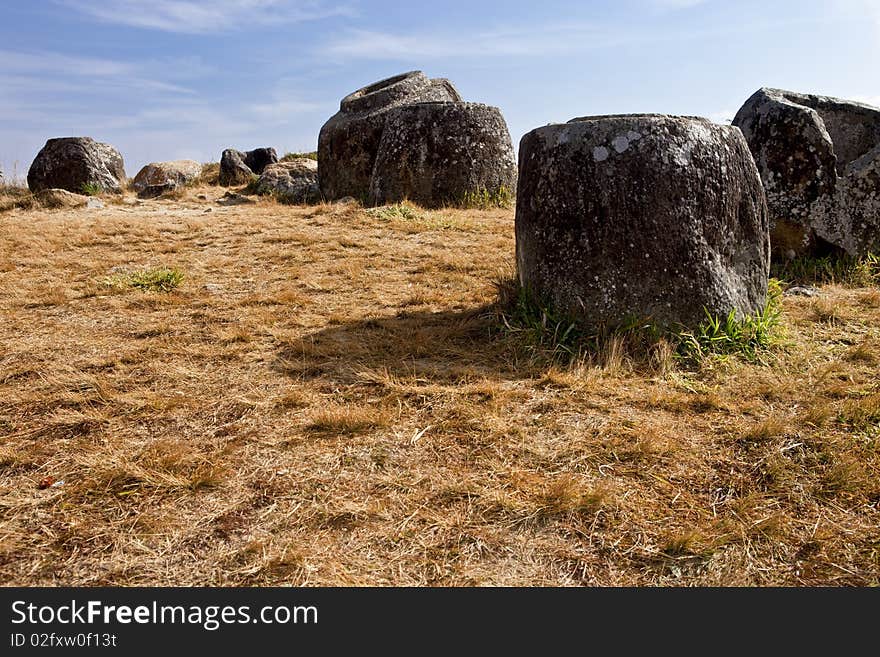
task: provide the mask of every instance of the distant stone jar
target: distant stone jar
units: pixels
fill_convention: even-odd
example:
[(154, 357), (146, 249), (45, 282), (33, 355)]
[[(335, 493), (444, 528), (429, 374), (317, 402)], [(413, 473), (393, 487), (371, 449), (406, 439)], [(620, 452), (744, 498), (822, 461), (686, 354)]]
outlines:
[(408, 105), (391, 110), (388, 114), (373, 171), (370, 200), (374, 204), (394, 203), (407, 199), (427, 207), (458, 204), (473, 195), (484, 194), (497, 197), (501, 193), (512, 194), (516, 184), (516, 162), (508, 128), (498, 108), (476, 103), (431, 102)]
[(324, 124), (319, 134), (318, 151), (318, 174), (322, 195), (329, 201), (349, 196), (365, 201), (369, 196), (373, 169), (388, 112), (394, 108), (413, 103), (432, 101), (460, 101), (461, 97), (450, 81), (445, 79), (430, 79), (420, 71), (412, 71), (383, 80), (362, 88), (346, 96), (340, 103), (340, 110)]
[(48, 189), (62, 189), (73, 193), (94, 192), (121, 193), (126, 179), (122, 155), (111, 145), (99, 142), (89, 137), (68, 137), (48, 140), (31, 165), (27, 176), (28, 186), (33, 193)]
[(769, 223), (765, 198), (756, 166), (740, 130), (698, 118), (657, 115), (590, 116), (532, 130), (521, 139), (515, 225), (517, 269), (521, 285), (537, 298), (589, 328), (615, 328), (633, 321), (650, 321), (662, 327), (697, 326), (706, 319), (706, 312), (723, 317), (734, 311), (739, 317), (758, 313), (765, 307), (769, 272)]
[(262, 174), (266, 167), (279, 161), (275, 149), (267, 147), (244, 152), (233, 149), (224, 150), (221, 157), (218, 183), (222, 186), (229, 186), (244, 185), (250, 183), (254, 177)]
[(194, 183), (201, 176), (202, 165), (194, 160), (176, 160), (164, 162), (153, 162), (146, 165), (141, 169), (132, 181), (131, 188), (142, 198), (154, 198), (183, 186)]
[(859, 103), (827, 97), (766, 88), (755, 93), (738, 112), (733, 123), (741, 129), (753, 153), (765, 187), (771, 219), (771, 235), (774, 259), (785, 260), (800, 256), (819, 256), (841, 253), (857, 256), (880, 250), (880, 109)]

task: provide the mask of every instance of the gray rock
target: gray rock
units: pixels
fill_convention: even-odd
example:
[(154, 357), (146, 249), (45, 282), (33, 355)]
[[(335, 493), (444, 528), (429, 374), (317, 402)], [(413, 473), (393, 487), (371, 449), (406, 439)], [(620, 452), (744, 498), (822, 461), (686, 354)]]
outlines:
[(121, 154), (112, 146), (98, 142), (88, 137), (68, 137), (48, 140), (31, 165), (27, 177), (29, 189), (34, 192), (55, 188), (62, 189), (75, 193), (83, 192), (87, 186), (95, 186), (104, 192), (121, 193), (125, 179), (124, 163)]
[(259, 148), (251, 151), (244, 152), (233, 149), (226, 149), (222, 154), (220, 163), (219, 182), (220, 186), (231, 186), (242, 185), (250, 183), (254, 177), (260, 175), (268, 165), (279, 162), (274, 148)]
[(821, 296), (821, 292), (818, 288), (811, 286), (791, 286), (783, 292), (783, 296), (793, 296), (816, 297)]
[(154, 198), (164, 193), (192, 183), (198, 179), (201, 173), (202, 165), (194, 160), (178, 160), (165, 162), (155, 162), (148, 164), (141, 169), (132, 181), (131, 188), (142, 198)]
[(856, 257), (880, 248), (880, 110), (863, 104), (828, 97), (764, 88), (755, 93), (738, 112), (733, 123), (742, 130), (753, 153), (764, 183), (771, 217), (771, 235), (774, 258), (782, 260), (800, 256), (817, 256), (842, 251)]
[(309, 158), (297, 158), (269, 165), (262, 173), (257, 183), (257, 193), (263, 195), (271, 195), (284, 203), (307, 203), (316, 201), (320, 196), (318, 183), (317, 162)]
[(86, 209), (103, 209), (105, 206), (104, 202), (99, 199), (95, 198), (88, 198), (86, 204)]
[(402, 106), (388, 112), (372, 175), (370, 202), (378, 205), (392, 203), (407, 199), (427, 207), (460, 203), (469, 194), (485, 192), (496, 194), (502, 189), (512, 193), (516, 184), (516, 162), (508, 128), (498, 108), (476, 103), (452, 102), (431, 102)]
[(266, 167), (280, 161), (274, 148), (268, 147), (254, 149), (244, 153), (244, 164), (256, 175), (262, 174)]
[(85, 207), (90, 199), (87, 196), (73, 193), (62, 189), (54, 188), (41, 190), (34, 195), (38, 202), (44, 207), (52, 209), (67, 209), (72, 208)]
[(244, 153), (233, 149), (227, 149), (222, 152), (220, 166), (219, 179), (218, 181), (221, 186), (230, 186), (243, 185), (249, 183), (255, 174), (244, 162)]
[(705, 318), (705, 311), (718, 316), (753, 314), (765, 308), (769, 272), (769, 225), (766, 203), (757, 169), (740, 130), (698, 118), (655, 115), (584, 117), (565, 124), (542, 127), (525, 134), (520, 145), (515, 229), (517, 266), (520, 284), (543, 302), (592, 328), (619, 326), (633, 320), (649, 320), (666, 327), (699, 325)]
[(451, 82), (445, 79), (430, 79), (420, 71), (413, 71), (380, 81), (356, 91), (344, 98), (340, 104), (340, 110), (324, 124), (319, 134), (318, 159), (320, 187), (325, 199), (335, 200), (348, 195), (364, 201), (369, 196), (371, 176), (382, 135), (387, 112), (402, 105), (428, 101), (460, 101), (461, 97)]

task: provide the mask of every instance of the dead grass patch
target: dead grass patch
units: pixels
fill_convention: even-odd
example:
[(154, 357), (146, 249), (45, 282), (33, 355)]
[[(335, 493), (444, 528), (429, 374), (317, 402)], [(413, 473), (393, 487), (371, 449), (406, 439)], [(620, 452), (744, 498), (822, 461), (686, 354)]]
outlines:
[(387, 426), (390, 421), (386, 410), (352, 405), (335, 404), (320, 410), (314, 414), (306, 425), (305, 430), (310, 433), (325, 435), (342, 436), (361, 434)]
[[(770, 365), (736, 359), (684, 364), (672, 357), (670, 344), (621, 338), (564, 359), (498, 328), (499, 277), (512, 273), (514, 245), (512, 210), (366, 210), (355, 204), (281, 205), (262, 201), (247, 205), (218, 205), (216, 187), (199, 187), (179, 198), (110, 205), (100, 212), (15, 210), (2, 216), (16, 228), (0, 234), (0, 582), (13, 585), (565, 585), (877, 585), (877, 528), (880, 524), (880, 406), (877, 379), (880, 309), (874, 288), (823, 285), (823, 304), (799, 296), (783, 298), (786, 344)], [(105, 276), (173, 265), (187, 274), (184, 282), (169, 293), (103, 286)]]

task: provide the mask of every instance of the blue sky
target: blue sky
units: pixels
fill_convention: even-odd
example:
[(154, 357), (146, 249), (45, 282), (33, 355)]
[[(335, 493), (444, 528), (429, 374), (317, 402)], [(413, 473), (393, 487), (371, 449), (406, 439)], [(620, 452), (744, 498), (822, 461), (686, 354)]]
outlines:
[(119, 147), (131, 176), (147, 161), (182, 158), (215, 161), (225, 147), (273, 146), (280, 152), (315, 149), (318, 131), (343, 96), (361, 86), (405, 70), (421, 69), (431, 76), (452, 78), (466, 99), (500, 106), (516, 143), (531, 128), (588, 114), (650, 112), (703, 115), (719, 121), (730, 119), (747, 97), (762, 85), (857, 98), (880, 106), (880, 0), (635, 0), (564, 2), (545, 0), (396, 2), (357, 0), (3, 0), (0, 27), (0, 167), (21, 177), (47, 138), (85, 134)]

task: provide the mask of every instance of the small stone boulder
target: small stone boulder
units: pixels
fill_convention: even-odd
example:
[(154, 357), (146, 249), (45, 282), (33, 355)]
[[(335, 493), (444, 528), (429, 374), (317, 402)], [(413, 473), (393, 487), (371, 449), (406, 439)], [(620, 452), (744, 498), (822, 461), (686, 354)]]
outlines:
[(471, 195), (512, 193), (516, 184), (516, 162), (508, 128), (498, 108), (476, 103), (431, 102), (402, 106), (389, 112), (373, 170), (370, 201), (378, 205), (398, 202), (407, 199), (427, 207), (459, 204)]
[(738, 112), (733, 123), (741, 129), (752, 151), (765, 187), (771, 219), (771, 235), (774, 259), (784, 260), (799, 256), (819, 256), (843, 252), (856, 257), (880, 249), (880, 109), (859, 103), (829, 97), (765, 88), (755, 93)]
[(123, 157), (113, 146), (98, 142), (87, 136), (49, 139), (36, 157), (29, 170), (27, 178), (29, 188), (35, 193), (43, 190), (57, 188), (80, 194), (88, 187), (93, 187), (103, 192), (122, 193), (125, 178)]
[(706, 319), (705, 311), (722, 317), (734, 311), (740, 316), (759, 313), (765, 306), (769, 272), (769, 222), (761, 180), (746, 143), (739, 129), (714, 124), (706, 119), (657, 115), (587, 117), (534, 130), (522, 137), (519, 153), (519, 174), (515, 225), (517, 268), (521, 285), (539, 299), (590, 328), (617, 327), (632, 321), (652, 321), (661, 327), (696, 326)]
[(41, 190), (34, 195), (37, 200), (43, 207), (53, 209), (69, 209), (73, 208), (86, 207), (89, 200), (88, 196), (72, 193), (63, 189), (53, 188)]
[(201, 164), (193, 160), (177, 160), (165, 162), (153, 162), (143, 167), (134, 178), (131, 186), (140, 198), (153, 198), (165, 193), (194, 182), (199, 178), (202, 168)]
[(233, 149), (225, 149), (221, 156), (219, 177), (218, 181), (221, 186), (232, 186), (243, 185), (249, 183), (255, 174), (244, 162), (244, 153)]
[(255, 175), (261, 175), (267, 166), (280, 161), (274, 148), (268, 147), (264, 148), (258, 148), (244, 153), (244, 162), (246, 166), (250, 168)]
[(461, 96), (449, 80), (428, 78), (422, 71), (413, 71), (380, 81), (349, 94), (340, 102), (340, 110), (324, 124), (319, 135), (318, 149), (319, 177), (322, 195), (330, 201), (349, 196), (364, 200), (369, 196), (372, 173), (388, 111), (402, 105), (430, 101), (461, 101)]
[(258, 179), (257, 186), (257, 193), (261, 195), (271, 195), (285, 203), (297, 204), (315, 202), (320, 196), (318, 181), (317, 161), (308, 158), (291, 159), (268, 165)]
[(275, 148), (259, 148), (251, 151), (244, 152), (233, 149), (226, 149), (222, 154), (220, 163), (219, 182), (220, 186), (232, 186), (248, 184), (256, 176), (260, 175), (268, 165), (279, 162)]

